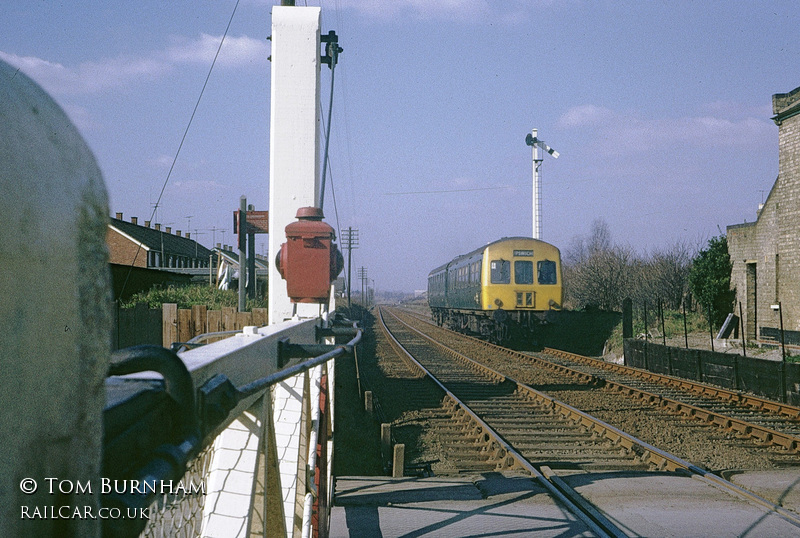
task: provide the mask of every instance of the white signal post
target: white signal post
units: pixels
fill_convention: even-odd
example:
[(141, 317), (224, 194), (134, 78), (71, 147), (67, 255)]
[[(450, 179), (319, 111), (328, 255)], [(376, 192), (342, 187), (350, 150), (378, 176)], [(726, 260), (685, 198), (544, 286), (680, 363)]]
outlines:
[[(316, 206), (320, 190), (319, 158), (320, 78), (320, 27), (321, 11), (319, 7), (297, 7), (281, 5), (272, 7), (271, 113), (270, 134), (269, 251), (273, 261), (285, 240), (285, 227), (294, 221), (298, 208)], [(319, 304), (293, 304), (288, 297), (286, 283), (281, 277), (275, 263), (269, 263), (269, 324), (279, 323), (296, 315), (301, 318), (313, 318), (319, 316)]]
[(541, 239), (541, 179), (539, 169), (543, 160), (539, 153), (539, 148), (553, 156), (553, 158), (558, 158), (559, 153), (537, 138), (538, 130), (533, 128), (531, 133), (527, 134), (526, 139), (526, 144), (532, 147), (533, 191), (532, 198), (533, 232), (532, 238), (537, 239)]

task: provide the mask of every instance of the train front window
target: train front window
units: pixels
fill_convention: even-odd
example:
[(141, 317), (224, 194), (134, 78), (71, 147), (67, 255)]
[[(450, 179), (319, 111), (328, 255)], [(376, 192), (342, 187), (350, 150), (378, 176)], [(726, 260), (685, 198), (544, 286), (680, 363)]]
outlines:
[(557, 280), (556, 261), (544, 260), (537, 262), (538, 278), (538, 284), (557, 284)]
[(515, 283), (519, 285), (528, 285), (533, 284), (533, 261), (514, 261), (514, 275)]
[(510, 284), (510, 261), (504, 260), (492, 260), (490, 266), (491, 270), (490, 278), (492, 284)]

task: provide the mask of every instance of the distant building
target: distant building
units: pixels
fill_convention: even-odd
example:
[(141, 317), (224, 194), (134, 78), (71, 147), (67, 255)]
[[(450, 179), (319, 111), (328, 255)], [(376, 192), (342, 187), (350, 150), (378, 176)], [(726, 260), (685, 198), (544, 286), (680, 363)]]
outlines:
[(144, 225), (139, 225), (137, 217), (132, 217), (130, 222), (124, 222), (122, 213), (116, 213), (116, 218), (110, 218), (106, 241), (109, 249), (110, 263), (143, 268), (208, 268), (212, 259), (212, 251), (191, 239), (188, 231), (184, 236), (179, 229), (173, 235), (171, 227), (167, 227), (162, 232), (160, 223), (151, 227), (150, 221), (145, 221)]
[[(239, 255), (232, 246), (218, 244), (214, 251), (217, 261), (217, 277), (216, 284), (218, 288), (223, 290), (230, 289), (233, 285), (234, 280), (238, 282), (239, 274)], [(254, 262), (257, 277), (260, 277), (264, 281), (262, 286), (266, 291), (266, 281), (268, 277), (268, 261), (262, 256), (256, 255)]]
[(789, 93), (773, 95), (773, 120), (778, 125), (779, 141), (779, 174), (766, 200), (759, 208), (755, 222), (727, 226), (727, 241), (733, 267), (731, 279), (737, 293), (737, 302), (741, 304), (746, 338), (751, 339), (779, 339), (780, 322), (779, 313), (773, 305), (781, 304), (786, 343), (800, 344), (800, 86)]

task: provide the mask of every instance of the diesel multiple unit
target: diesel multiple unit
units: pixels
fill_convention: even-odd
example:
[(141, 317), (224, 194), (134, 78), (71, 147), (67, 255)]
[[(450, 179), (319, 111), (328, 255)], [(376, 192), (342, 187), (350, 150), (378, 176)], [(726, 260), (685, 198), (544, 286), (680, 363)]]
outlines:
[(428, 277), (428, 301), (435, 322), (463, 332), (475, 333), (495, 341), (507, 339), (511, 326), (530, 328), (542, 321), (547, 313), (562, 308), (562, 290), (560, 253), (557, 247), (537, 239), (517, 237), (501, 239), (455, 259), (431, 271)]

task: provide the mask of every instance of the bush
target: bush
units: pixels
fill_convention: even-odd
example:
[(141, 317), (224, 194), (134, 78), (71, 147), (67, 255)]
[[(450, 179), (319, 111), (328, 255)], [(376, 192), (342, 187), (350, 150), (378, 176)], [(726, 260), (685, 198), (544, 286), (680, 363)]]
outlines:
[(728, 251), (726, 236), (710, 238), (707, 249), (700, 251), (693, 261), (692, 267), (689, 273), (689, 287), (696, 300), (702, 307), (706, 316), (709, 312), (713, 326), (718, 328), (724, 322), (727, 315), (733, 311), (735, 300), (735, 291), (730, 288), (732, 265)]
[[(219, 310), (223, 307), (238, 307), (238, 292), (234, 290), (222, 290), (206, 285), (192, 285), (180, 287), (153, 288), (147, 292), (142, 292), (135, 294), (127, 301), (121, 304), (121, 308), (132, 308), (138, 303), (146, 303), (151, 308), (160, 308), (165, 303), (177, 303), (178, 307), (182, 309), (198, 305), (205, 305), (210, 310)], [(254, 308), (268, 308), (268, 301), (266, 297), (252, 299), (247, 300), (246, 307), (248, 311)]]

